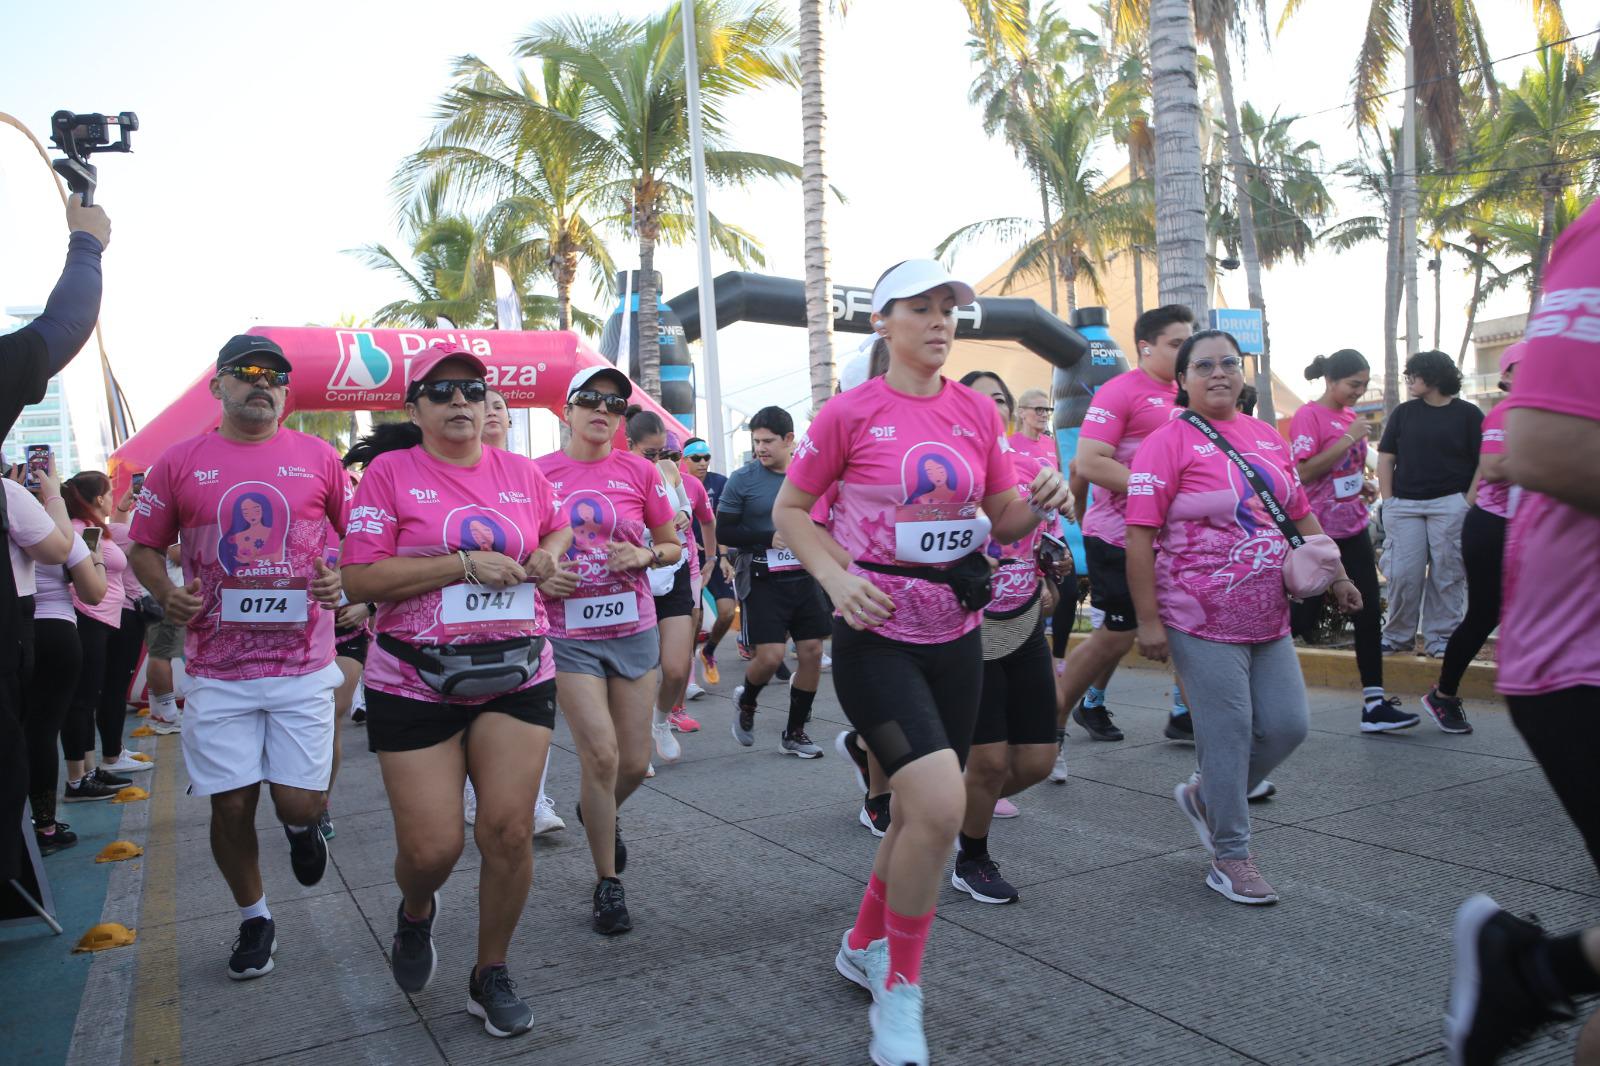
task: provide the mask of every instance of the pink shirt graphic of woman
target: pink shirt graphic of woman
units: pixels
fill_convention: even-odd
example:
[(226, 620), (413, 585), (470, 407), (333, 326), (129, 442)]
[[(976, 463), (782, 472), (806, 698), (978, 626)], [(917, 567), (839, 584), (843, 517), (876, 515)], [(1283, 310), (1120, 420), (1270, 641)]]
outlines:
[(228, 528), (221, 538), (219, 545), (219, 560), (226, 571), (232, 573), (251, 566), (272, 554), (270, 547), (273, 538), (274, 514), (271, 503), (265, 495), (257, 492), (246, 492), (234, 504)]
[(570, 521), (574, 537), (572, 548), (568, 552), (568, 558), (591, 552), (604, 553), (611, 534), (611, 524), (607, 521), (604, 511), (596, 499), (581, 497), (573, 501), (570, 510)]
[(492, 551), (504, 554), (506, 546), (505, 534), (493, 520), (480, 515), (473, 515), (462, 520), (458, 542), (464, 550)]
[(907, 499), (907, 503), (937, 503), (966, 502), (966, 495), (958, 490), (959, 480), (954, 463), (943, 455), (930, 454), (923, 457), (917, 466), (917, 482)]

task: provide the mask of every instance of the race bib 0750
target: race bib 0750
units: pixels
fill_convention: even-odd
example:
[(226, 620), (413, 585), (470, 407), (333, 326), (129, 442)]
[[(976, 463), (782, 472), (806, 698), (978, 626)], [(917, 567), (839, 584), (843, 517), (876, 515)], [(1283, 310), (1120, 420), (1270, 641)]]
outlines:
[(610, 595), (570, 598), (564, 601), (564, 615), (565, 625), (568, 631), (614, 626), (639, 621), (637, 593), (630, 591)]
[(220, 622), (223, 627), (257, 630), (292, 630), (304, 628), (308, 620), (307, 579), (302, 577), (259, 580), (245, 578), (229, 578), (220, 587)]
[(495, 589), (469, 583), (459, 583), (441, 589), (441, 622), (448, 633), (490, 630), (518, 630), (530, 626), (535, 620), (535, 586), (529, 582), (504, 589)]
[(895, 517), (896, 559), (902, 563), (939, 564), (953, 562), (980, 549), (989, 537), (992, 522), (973, 504), (956, 504), (943, 503), (905, 505), (897, 508)]

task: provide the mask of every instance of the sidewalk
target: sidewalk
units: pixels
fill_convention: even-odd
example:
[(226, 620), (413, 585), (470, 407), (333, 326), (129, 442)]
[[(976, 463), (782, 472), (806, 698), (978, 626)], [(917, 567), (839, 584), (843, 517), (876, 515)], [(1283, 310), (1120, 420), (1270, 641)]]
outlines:
[[(568, 732), (559, 727), (550, 788), (570, 829), (537, 842), (534, 888), (510, 955), (511, 971), (536, 1011), (535, 1030), (519, 1040), (493, 1041), (463, 1009), (474, 940), (477, 858), (471, 841), (442, 897), (438, 974), (427, 992), (408, 999), (392, 985), (385, 958), (395, 907), (392, 828), (375, 760), (359, 727), (344, 730), (345, 763), (334, 791), (332, 863), (321, 885), (304, 889), (292, 878), (282, 832), (265, 803), (260, 818), (263, 871), (280, 938), (276, 970), (261, 980), (234, 984), (223, 973), (239, 918), (208, 853), (206, 802), (187, 796), (177, 736), (140, 741), (157, 759), (148, 804), (66, 808), (83, 842), (46, 861), (58, 896), (79, 899), (60, 939), (40, 927), (0, 930), (0, 1062), (115, 1064), (436, 1062), (853, 1064), (867, 1062), (866, 995), (834, 973), (831, 959), (860, 894), (876, 840), (855, 822), (859, 802), (850, 768), (834, 755), (810, 764), (778, 755), (785, 686), (764, 692), (755, 749), (739, 748), (727, 729), (741, 665), (728, 648), (719, 689), (691, 706), (706, 728), (683, 739), (685, 759), (649, 780), (623, 810), (634, 933), (604, 940), (588, 930), (592, 869), (572, 808), (578, 771)], [(1455, 905), (1476, 890), (1559, 931), (1600, 917), (1600, 880), (1505, 714), (1492, 703), (1469, 703), (1475, 735), (1447, 737), (1427, 723), (1402, 736), (1360, 736), (1349, 691), (1312, 690), (1312, 737), (1276, 774), (1278, 798), (1254, 808), (1257, 859), (1285, 899), (1276, 908), (1240, 908), (1203, 887), (1203, 854), (1169, 794), (1193, 767), (1193, 750), (1160, 739), (1169, 683), (1159, 671), (1120, 672), (1110, 694), (1127, 742), (1092, 745), (1074, 728), (1068, 785), (1041, 784), (1017, 799), (1022, 817), (995, 823), (990, 848), (1023, 897), (1015, 907), (985, 907), (945, 887), (925, 969), (930, 1040), (937, 1063), (1443, 1063), (1439, 1041)], [(136, 945), (91, 957), (66, 954), (77, 936), (98, 919), (138, 928)], [(1570, 1062), (1573, 1030), (1539, 1039), (1517, 1062)], [(144, 859), (96, 868), (92, 854), (119, 836), (145, 844)], [(812, 734), (825, 744), (844, 722), (825, 676)], [(86, 921), (84, 899), (105, 901)]]

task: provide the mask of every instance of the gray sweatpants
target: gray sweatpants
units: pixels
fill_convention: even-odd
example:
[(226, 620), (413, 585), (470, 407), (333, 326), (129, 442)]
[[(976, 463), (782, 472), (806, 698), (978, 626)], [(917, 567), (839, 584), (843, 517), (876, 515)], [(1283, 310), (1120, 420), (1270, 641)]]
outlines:
[(1383, 634), (1384, 644), (1409, 650), (1413, 646), (1420, 619), (1426, 648), (1429, 653), (1440, 656), (1466, 612), (1466, 579), (1461, 550), (1461, 527), (1469, 508), (1463, 495), (1456, 494), (1432, 500), (1409, 500), (1393, 497), (1382, 506), (1385, 537), (1382, 568), (1387, 580), (1388, 615)]
[(1307, 737), (1308, 711), (1303, 677), (1291, 636), (1260, 644), (1227, 644), (1199, 638), (1167, 628), (1173, 662), (1182, 681), (1193, 721), (1200, 773), (1201, 796), (1218, 859), (1249, 858), (1250, 831), (1247, 795)]

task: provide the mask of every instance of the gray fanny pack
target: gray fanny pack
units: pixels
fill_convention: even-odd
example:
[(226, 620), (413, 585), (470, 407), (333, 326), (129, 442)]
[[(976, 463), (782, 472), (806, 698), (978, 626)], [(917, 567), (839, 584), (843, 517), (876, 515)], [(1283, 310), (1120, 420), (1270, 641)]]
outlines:
[(448, 698), (470, 699), (494, 696), (520, 688), (535, 676), (539, 668), (545, 637), (515, 637), (501, 641), (455, 645), (413, 645), (387, 634), (379, 634), (377, 640), (381, 648), (401, 661), (415, 668), (422, 681), (435, 691)]

